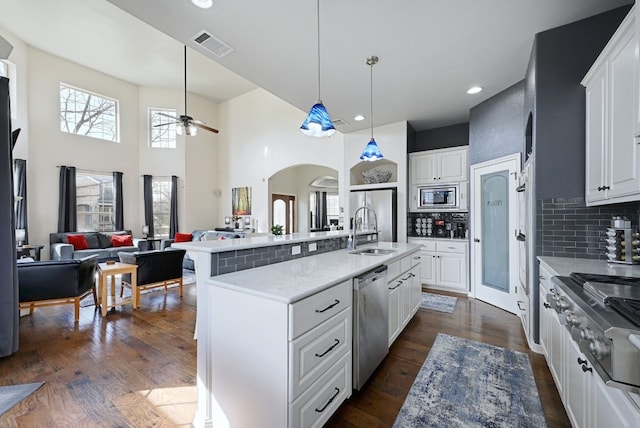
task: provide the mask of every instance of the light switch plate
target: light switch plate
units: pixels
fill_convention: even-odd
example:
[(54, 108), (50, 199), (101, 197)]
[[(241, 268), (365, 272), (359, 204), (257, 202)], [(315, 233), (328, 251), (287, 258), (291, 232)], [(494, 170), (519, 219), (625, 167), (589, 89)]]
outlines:
[(295, 246), (292, 246), (292, 255), (296, 255), (301, 253), (301, 246), (299, 245)]
[(317, 243), (313, 242), (315, 243), (310, 243), (309, 246), (309, 252), (312, 252), (317, 250)]

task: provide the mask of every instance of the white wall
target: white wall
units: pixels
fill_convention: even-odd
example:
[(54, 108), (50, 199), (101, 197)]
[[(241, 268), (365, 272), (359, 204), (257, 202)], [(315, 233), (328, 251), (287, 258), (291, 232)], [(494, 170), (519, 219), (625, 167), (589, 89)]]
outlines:
[[(374, 138), (385, 159), (397, 163), (397, 242), (407, 242), (407, 228), (406, 224), (407, 214), (407, 122), (399, 122), (374, 128)], [(350, 177), (350, 169), (362, 162), (359, 158), (371, 137), (370, 130), (364, 130), (344, 135), (344, 153), (343, 177)], [(349, 219), (353, 213), (347, 197), (345, 204), (345, 227), (349, 227)], [(350, 183), (346, 179), (339, 182), (345, 193), (349, 192)], [(375, 167), (375, 162), (371, 162), (371, 168)]]
[[(46, 245), (42, 258), (48, 258), (49, 233), (57, 231), (59, 165), (74, 166), (78, 169), (109, 173), (115, 171), (123, 171), (124, 207), (125, 228), (140, 236), (144, 220), (142, 196), (142, 174), (165, 176), (177, 175), (179, 179), (179, 229), (185, 231), (219, 224), (217, 217), (217, 138), (214, 134), (202, 131), (195, 137), (189, 137), (187, 144), (181, 136), (176, 150), (148, 148), (147, 116), (149, 107), (175, 108), (182, 115), (184, 108), (184, 96), (182, 91), (140, 87), (27, 46), (3, 33), (4, 37), (16, 46), (9, 59), (17, 63), (19, 82), (19, 118), (14, 123), (14, 129), (19, 125), (23, 128), (13, 156), (27, 159), (28, 207), (30, 243)], [(119, 100), (120, 142), (114, 143), (59, 131), (59, 86), (61, 82)], [(217, 105), (198, 96), (189, 93), (189, 114), (216, 128)]]
[(219, 157), (218, 161), (221, 195), (218, 214), (219, 218), (231, 215), (231, 188), (248, 186), (252, 188), (252, 218), (258, 220), (259, 232), (269, 231), (269, 214), (270, 198), (268, 184), (268, 179), (277, 172), (292, 165), (307, 164), (314, 164), (336, 169), (339, 173), (338, 181), (343, 182), (343, 135), (337, 131), (332, 137), (319, 139), (306, 136), (299, 131), (299, 127), (307, 114), (262, 89), (257, 89), (244, 95), (220, 104), (219, 109), (220, 132), (219, 137)]
[(0, 33), (4, 39), (13, 45), (13, 49), (9, 56), (8, 61), (16, 65), (17, 96), (17, 99), (11, 99), (12, 109), (17, 108), (17, 118), (12, 120), (12, 129), (21, 128), (21, 132), (16, 145), (13, 151), (13, 158), (26, 159), (28, 152), (29, 129), (28, 112), (28, 66), (28, 46), (8, 32), (0, 27)]

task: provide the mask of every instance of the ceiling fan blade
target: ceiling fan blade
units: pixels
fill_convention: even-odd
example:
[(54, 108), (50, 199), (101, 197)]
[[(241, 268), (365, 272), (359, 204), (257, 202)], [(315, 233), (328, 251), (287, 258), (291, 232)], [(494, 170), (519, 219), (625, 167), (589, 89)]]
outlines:
[(173, 122), (169, 122), (153, 125), (153, 127), (160, 127), (175, 124), (181, 123), (180, 121), (177, 121)]
[(162, 112), (157, 112), (156, 114), (167, 117), (173, 119), (177, 121), (179, 120), (179, 118), (171, 115), (166, 114)]
[(218, 133), (219, 131), (216, 129), (210, 127), (201, 123), (198, 121), (192, 121), (191, 123), (195, 126), (206, 130), (214, 133)]

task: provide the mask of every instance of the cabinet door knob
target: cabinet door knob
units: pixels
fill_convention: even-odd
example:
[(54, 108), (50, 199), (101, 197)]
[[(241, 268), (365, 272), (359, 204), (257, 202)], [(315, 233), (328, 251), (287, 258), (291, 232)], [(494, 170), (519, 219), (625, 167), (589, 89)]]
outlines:
[(474, 242), (479, 243), (480, 241), (480, 239), (476, 238), (474, 238)]

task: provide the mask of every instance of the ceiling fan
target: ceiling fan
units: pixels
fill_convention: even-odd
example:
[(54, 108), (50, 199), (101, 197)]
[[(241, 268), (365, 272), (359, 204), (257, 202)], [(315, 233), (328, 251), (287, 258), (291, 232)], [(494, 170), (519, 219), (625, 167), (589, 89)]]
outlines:
[(195, 119), (187, 114), (187, 48), (185, 44), (184, 49), (184, 100), (185, 105), (184, 114), (177, 117), (160, 112), (158, 114), (175, 120), (175, 122), (162, 123), (154, 126), (155, 127), (166, 126), (175, 123), (180, 125), (176, 127), (176, 132), (180, 135), (195, 136), (197, 133), (197, 127), (217, 134), (219, 131), (204, 124), (204, 122)]

